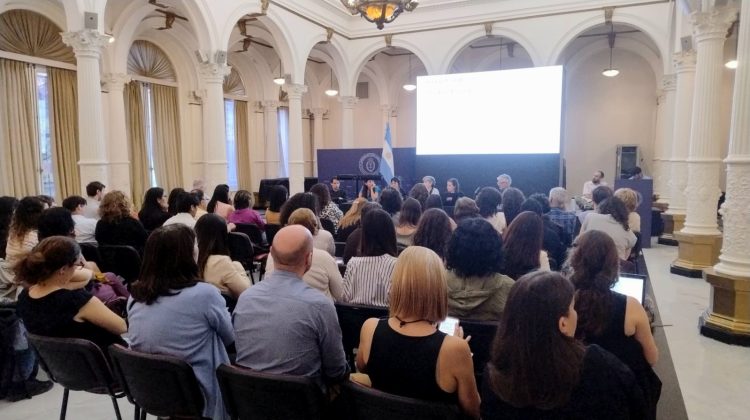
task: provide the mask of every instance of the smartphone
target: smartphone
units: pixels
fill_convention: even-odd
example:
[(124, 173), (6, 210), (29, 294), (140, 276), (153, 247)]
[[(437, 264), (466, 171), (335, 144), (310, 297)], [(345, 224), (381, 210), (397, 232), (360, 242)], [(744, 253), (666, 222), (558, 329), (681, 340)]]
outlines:
[(455, 327), (459, 324), (459, 319), (452, 317), (446, 317), (446, 319), (439, 324), (439, 330), (449, 335), (453, 335), (455, 331)]

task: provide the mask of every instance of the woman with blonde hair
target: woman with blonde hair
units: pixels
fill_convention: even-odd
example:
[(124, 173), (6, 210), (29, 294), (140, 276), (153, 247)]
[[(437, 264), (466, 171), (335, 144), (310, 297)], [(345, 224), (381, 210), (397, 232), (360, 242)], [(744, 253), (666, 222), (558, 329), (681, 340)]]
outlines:
[(345, 242), (349, 235), (360, 225), (361, 212), (363, 205), (368, 201), (363, 198), (357, 198), (352, 203), (350, 208), (346, 213), (339, 221), (336, 237), (336, 241)]
[(95, 237), (99, 245), (125, 245), (132, 246), (141, 253), (145, 245), (148, 234), (141, 222), (132, 214), (132, 205), (129, 199), (120, 191), (115, 190), (107, 193), (103, 198), (99, 206), (99, 210), (100, 219), (97, 223), (95, 231)]
[(390, 317), (386, 319), (371, 318), (366, 321), (362, 328), (356, 363), (358, 369), (369, 375), (373, 387), (382, 391), (402, 396), (440, 402), (457, 403), (465, 414), (478, 419), (480, 400), (474, 375), (471, 351), (459, 325), (451, 336), (438, 330), (437, 325), (446, 318), (448, 310), (448, 295), (443, 262), (433, 251), (423, 247), (411, 246), (403, 251), (395, 266), (390, 293)]
[(614, 192), (614, 196), (620, 199), (624, 203), (628, 213), (628, 225), (631, 231), (636, 232), (640, 232), (641, 228), (641, 222), (640, 215), (635, 211), (640, 203), (640, 201), (637, 192), (630, 188), (619, 188)]

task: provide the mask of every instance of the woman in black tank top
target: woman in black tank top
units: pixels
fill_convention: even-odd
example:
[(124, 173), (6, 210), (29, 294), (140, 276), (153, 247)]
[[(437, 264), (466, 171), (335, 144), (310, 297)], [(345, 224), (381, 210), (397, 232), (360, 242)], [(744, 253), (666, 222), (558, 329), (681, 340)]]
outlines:
[(363, 326), (357, 360), (357, 370), (368, 374), (375, 389), (402, 396), (446, 403), (458, 403), (465, 414), (475, 418), (479, 417), (479, 396), (474, 376), (472, 359), (468, 344), (463, 338), (463, 331), (458, 327), (454, 337), (437, 330), (437, 324), (447, 316), (447, 288), (442, 261), (433, 251), (423, 247), (411, 246), (402, 252), (395, 266), (390, 293), (390, 317), (386, 319), (368, 319)]

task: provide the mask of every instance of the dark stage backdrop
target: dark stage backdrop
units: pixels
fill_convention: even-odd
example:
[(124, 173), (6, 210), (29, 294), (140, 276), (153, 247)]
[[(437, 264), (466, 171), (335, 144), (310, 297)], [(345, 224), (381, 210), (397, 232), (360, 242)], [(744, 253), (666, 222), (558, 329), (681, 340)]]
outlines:
[[(319, 182), (328, 184), (333, 176), (344, 175), (378, 175), (382, 148), (366, 148), (364, 149), (321, 149), (317, 151), (318, 165), (318, 176)], [(395, 175), (402, 179), (402, 189), (408, 192), (412, 185), (415, 174), (415, 148), (393, 148)], [(355, 191), (355, 181), (341, 181), (342, 188), (346, 191), (348, 199), (354, 199), (359, 191)], [(383, 180), (378, 184), (382, 187), (387, 186), (390, 180)], [(359, 185), (361, 189), (362, 182), (360, 180)]]

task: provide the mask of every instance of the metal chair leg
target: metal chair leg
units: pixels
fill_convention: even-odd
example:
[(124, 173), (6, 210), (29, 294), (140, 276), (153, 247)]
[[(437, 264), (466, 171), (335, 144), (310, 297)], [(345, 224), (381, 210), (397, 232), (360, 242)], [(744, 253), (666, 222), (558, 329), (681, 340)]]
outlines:
[(111, 398), (114, 408), (117, 420), (122, 420), (121, 414), (119, 408), (116, 398), (112, 396)]
[(64, 389), (63, 399), (62, 402), (60, 416), (60, 420), (65, 420), (66, 416), (67, 406), (69, 393), (69, 389), (65, 388)]

